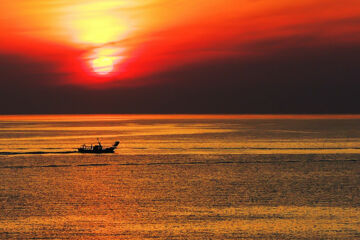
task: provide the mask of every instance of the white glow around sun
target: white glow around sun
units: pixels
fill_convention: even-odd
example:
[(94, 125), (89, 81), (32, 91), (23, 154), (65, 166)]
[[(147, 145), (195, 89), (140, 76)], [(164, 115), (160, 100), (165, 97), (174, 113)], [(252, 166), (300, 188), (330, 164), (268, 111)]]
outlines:
[(94, 72), (101, 75), (105, 75), (111, 73), (114, 69), (114, 65), (115, 65), (120, 62), (123, 57), (121, 55), (122, 49), (114, 47), (102, 47), (104, 48), (100, 48), (96, 49), (90, 58), (90, 64), (93, 69)]

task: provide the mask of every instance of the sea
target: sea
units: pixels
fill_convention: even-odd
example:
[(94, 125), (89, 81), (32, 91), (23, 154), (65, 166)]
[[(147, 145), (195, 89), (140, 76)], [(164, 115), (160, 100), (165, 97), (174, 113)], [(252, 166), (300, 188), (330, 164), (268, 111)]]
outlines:
[[(214, 239), (360, 239), (360, 115), (17, 115), (13, 116), (0, 116), (0, 239)], [(112, 154), (83, 154), (76, 151), (83, 144), (97, 144), (98, 139), (105, 148), (120, 140), (119, 148)]]

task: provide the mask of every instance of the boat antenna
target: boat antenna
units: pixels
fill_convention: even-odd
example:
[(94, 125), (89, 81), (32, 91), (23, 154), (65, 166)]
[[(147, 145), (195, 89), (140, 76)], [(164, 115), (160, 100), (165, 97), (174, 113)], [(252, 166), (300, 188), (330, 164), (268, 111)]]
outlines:
[(97, 140), (100, 146), (101, 146), (101, 144), (99, 140), (99, 138), (97, 138)]

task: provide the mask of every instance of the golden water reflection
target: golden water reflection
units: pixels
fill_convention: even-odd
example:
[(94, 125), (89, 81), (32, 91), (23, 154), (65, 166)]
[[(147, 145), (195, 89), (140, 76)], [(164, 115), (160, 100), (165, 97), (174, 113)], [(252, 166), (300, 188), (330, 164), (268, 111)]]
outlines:
[[(356, 118), (328, 119), (310, 119), (246, 118), (218, 116), (207, 119), (202, 116), (187, 117), (171, 116), (141, 116), (101, 115), (80, 117), (68, 116), (29, 116), (23, 117), (5, 116), (0, 122), (0, 239), (264, 239), (358, 239), (360, 235), (360, 154), (360, 120)], [(96, 137), (100, 137), (104, 145), (112, 144), (116, 140), (120, 140), (120, 145), (115, 154), (81, 154), (74, 151), (80, 144), (96, 143)]]

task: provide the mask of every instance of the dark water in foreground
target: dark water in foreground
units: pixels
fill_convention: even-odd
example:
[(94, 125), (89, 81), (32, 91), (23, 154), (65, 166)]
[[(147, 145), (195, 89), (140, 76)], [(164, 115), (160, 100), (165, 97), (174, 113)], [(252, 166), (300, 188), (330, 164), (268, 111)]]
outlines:
[[(242, 117), (200, 116), (106, 116), (96, 115), (92, 116), (46, 116), (0, 117), (0, 239), (360, 239), (360, 119), (255, 119), (247, 119)], [(115, 154), (100, 155), (78, 154), (73, 149), (84, 143), (96, 143), (96, 137), (100, 137), (104, 145), (110, 145), (116, 140), (120, 140), (120, 147)]]

